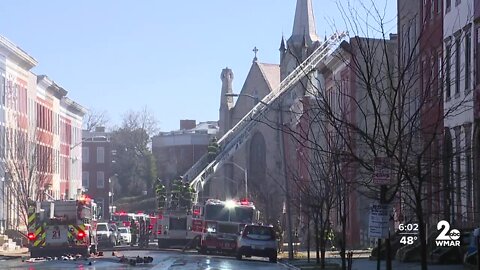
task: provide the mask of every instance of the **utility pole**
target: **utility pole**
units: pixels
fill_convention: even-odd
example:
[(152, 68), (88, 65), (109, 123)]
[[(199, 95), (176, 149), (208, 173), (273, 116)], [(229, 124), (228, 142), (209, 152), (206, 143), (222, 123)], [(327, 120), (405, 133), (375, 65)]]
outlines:
[(281, 140), (281, 153), (283, 160), (283, 171), (285, 179), (286, 207), (288, 234), (289, 241), (288, 242), (288, 250), (289, 260), (293, 260), (294, 256), (293, 251), (293, 245), (292, 222), (290, 202), (290, 197), (289, 180), (287, 174), (287, 168), (285, 148), (284, 133), (283, 112), (282, 107), (282, 103), (279, 103), (280, 123), (281, 132), (280, 136)]

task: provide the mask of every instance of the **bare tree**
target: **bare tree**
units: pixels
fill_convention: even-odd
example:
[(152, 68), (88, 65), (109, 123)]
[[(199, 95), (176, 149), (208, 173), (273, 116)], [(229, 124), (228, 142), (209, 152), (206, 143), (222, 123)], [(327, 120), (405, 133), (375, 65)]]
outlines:
[(53, 148), (42, 144), (42, 138), (46, 138), (46, 136), (42, 136), (35, 132), (33, 136), (28, 136), (28, 132), (17, 129), (7, 129), (5, 142), (6, 146), (5, 152), (6, 154), (6, 160), (4, 164), (4, 170), (7, 174), (8, 182), (7, 188), (10, 194), (10, 202), (16, 201), (11, 204), (17, 212), (20, 219), (21, 225), (27, 225), (28, 217), (28, 208), (31, 203), (45, 200), (47, 195), (53, 195), (48, 193), (52, 187), (52, 176), (58, 165), (54, 165), (54, 159)]
[[(408, 44), (400, 43), (395, 35), (390, 37), (385, 29), (386, 21), (384, 15), (373, 3), (371, 7), (364, 7), (370, 20), (363, 18), (352, 8), (342, 9), (351, 38), (344, 42), (317, 68), (315, 76), (307, 73), (308, 85), (301, 81), (300, 86), (306, 95), (312, 97), (314, 110), (288, 113), (313, 113), (316, 117), (310, 117), (308, 121), (313, 125), (323, 126), (328, 131), (325, 141), (339, 140), (341, 146), (325, 144), (322, 155), (326, 157), (339, 156), (330, 160), (339, 167), (335, 171), (340, 174), (335, 188), (344, 196), (353, 192), (361, 196), (357, 201), (362, 209), (367, 210), (370, 202), (377, 200), (385, 204), (393, 205), (403, 218), (399, 222), (411, 221), (419, 224), (419, 246), (422, 269), (427, 269), (427, 229), (437, 217), (451, 219), (451, 211), (440, 205), (442, 200), (449, 206), (460, 207), (463, 181), (460, 170), (452, 167), (454, 156), (458, 167), (466, 150), (457, 139), (455, 148), (447, 143), (442, 147), (442, 142), (449, 141), (444, 130), (444, 122), (471, 109), (472, 94), (467, 93), (449, 101), (449, 106), (444, 108), (444, 96), (443, 87), (451, 87), (450, 73), (444, 77), (441, 68), (451, 66), (450, 55), (454, 55), (454, 50), (449, 51), (449, 55), (438, 63), (425, 62), (424, 57), (433, 58), (420, 45), (422, 39), (429, 39), (428, 33), (420, 31), (418, 37), (411, 39)], [(302, 145), (318, 145), (317, 140), (290, 127), (286, 132)], [(390, 170), (390, 182), (380, 185), (374, 176), (380, 166)], [(337, 203), (343, 202), (341, 217), (345, 225), (348, 218), (346, 204), (341, 194)], [(330, 164), (324, 164), (323, 170), (329, 171)], [(367, 36), (375, 32), (375, 39)], [(426, 218), (435, 211), (435, 216)], [(432, 198), (439, 197), (434, 203)], [(378, 160), (385, 161), (381, 165)]]
[(83, 129), (87, 131), (91, 131), (95, 130), (96, 127), (99, 127), (107, 125), (109, 121), (109, 118), (106, 111), (100, 111), (93, 109), (91, 109), (84, 118)]
[(124, 114), (123, 118), (122, 127), (131, 130), (140, 129), (145, 130), (148, 135), (151, 136), (155, 135), (159, 130), (158, 126), (158, 122), (154, 115), (152, 111), (145, 106), (139, 111), (133, 111), (131, 110)]

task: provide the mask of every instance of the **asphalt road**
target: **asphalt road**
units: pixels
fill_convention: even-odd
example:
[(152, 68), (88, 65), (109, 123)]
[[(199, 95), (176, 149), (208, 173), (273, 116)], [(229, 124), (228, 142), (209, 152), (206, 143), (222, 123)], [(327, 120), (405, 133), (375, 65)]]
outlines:
[[(267, 259), (254, 257), (239, 261), (232, 257), (212, 255), (201, 255), (194, 252), (184, 253), (178, 251), (158, 250), (133, 250), (129, 251), (116, 252), (116, 256), (112, 256), (111, 252), (105, 252), (105, 256), (86, 260), (81, 259), (77, 261), (71, 260), (51, 260), (53, 261), (24, 262), (20, 259), (4, 260), (0, 260), (0, 269), (24, 269), (28, 270), (59, 269), (77, 269), (81, 270), (94, 269), (144, 269), (193, 270), (249, 270), (253, 269), (266, 270), (272, 270), (289, 269), (281, 263), (269, 263)], [(149, 264), (138, 264), (135, 266), (131, 266), (127, 263), (119, 263), (119, 257), (123, 255), (130, 259), (138, 256), (142, 257), (149, 256), (153, 257), (153, 263)]]

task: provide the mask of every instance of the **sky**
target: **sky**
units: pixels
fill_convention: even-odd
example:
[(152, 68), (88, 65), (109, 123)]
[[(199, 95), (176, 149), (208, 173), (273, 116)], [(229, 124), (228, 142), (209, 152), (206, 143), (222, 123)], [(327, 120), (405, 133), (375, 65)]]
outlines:
[[(233, 91), (240, 92), (254, 56), (253, 47), (258, 47), (258, 61), (265, 63), (279, 63), (279, 49), (282, 33), (287, 39), (292, 31), (296, 0), (187, 0), (183, 1), (151, 0), (88, 0), (76, 1), (54, 0), (33, 1), (25, 0), (1, 0), (0, 5), (0, 34), (10, 40), (40, 63), (32, 70), (36, 75), (45, 74), (68, 91), (68, 96), (88, 109), (107, 112), (111, 126), (120, 124), (123, 114), (131, 110), (138, 111), (145, 107), (153, 113), (158, 122), (161, 132), (179, 129), (179, 119), (193, 119), (199, 121), (218, 120), (221, 84), (220, 75), (223, 68), (230, 67), (234, 72)], [(322, 37), (336, 29), (348, 30), (339, 8), (339, 4), (347, 8), (348, 0), (313, 0), (318, 35)], [(389, 23), (388, 32), (395, 32), (396, 1), (390, 0), (351, 0), (353, 6), (362, 11), (370, 10), (373, 1)], [(362, 12), (358, 18), (366, 18)]]

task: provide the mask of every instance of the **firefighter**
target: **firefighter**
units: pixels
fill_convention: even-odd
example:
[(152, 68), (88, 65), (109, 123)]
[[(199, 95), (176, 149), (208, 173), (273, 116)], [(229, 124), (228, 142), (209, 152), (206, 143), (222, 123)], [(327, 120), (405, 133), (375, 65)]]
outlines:
[(133, 246), (135, 245), (137, 241), (137, 237), (138, 229), (136, 224), (134, 220), (132, 218), (130, 227), (131, 229), (131, 246)]
[(139, 221), (139, 247), (143, 247), (145, 243), (145, 222), (143, 217), (141, 217)]
[(150, 219), (148, 218), (147, 217), (146, 224), (146, 247), (148, 247), (149, 239), (150, 241), (150, 236), (152, 235), (152, 231), (153, 227), (152, 226), (150, 223)]

